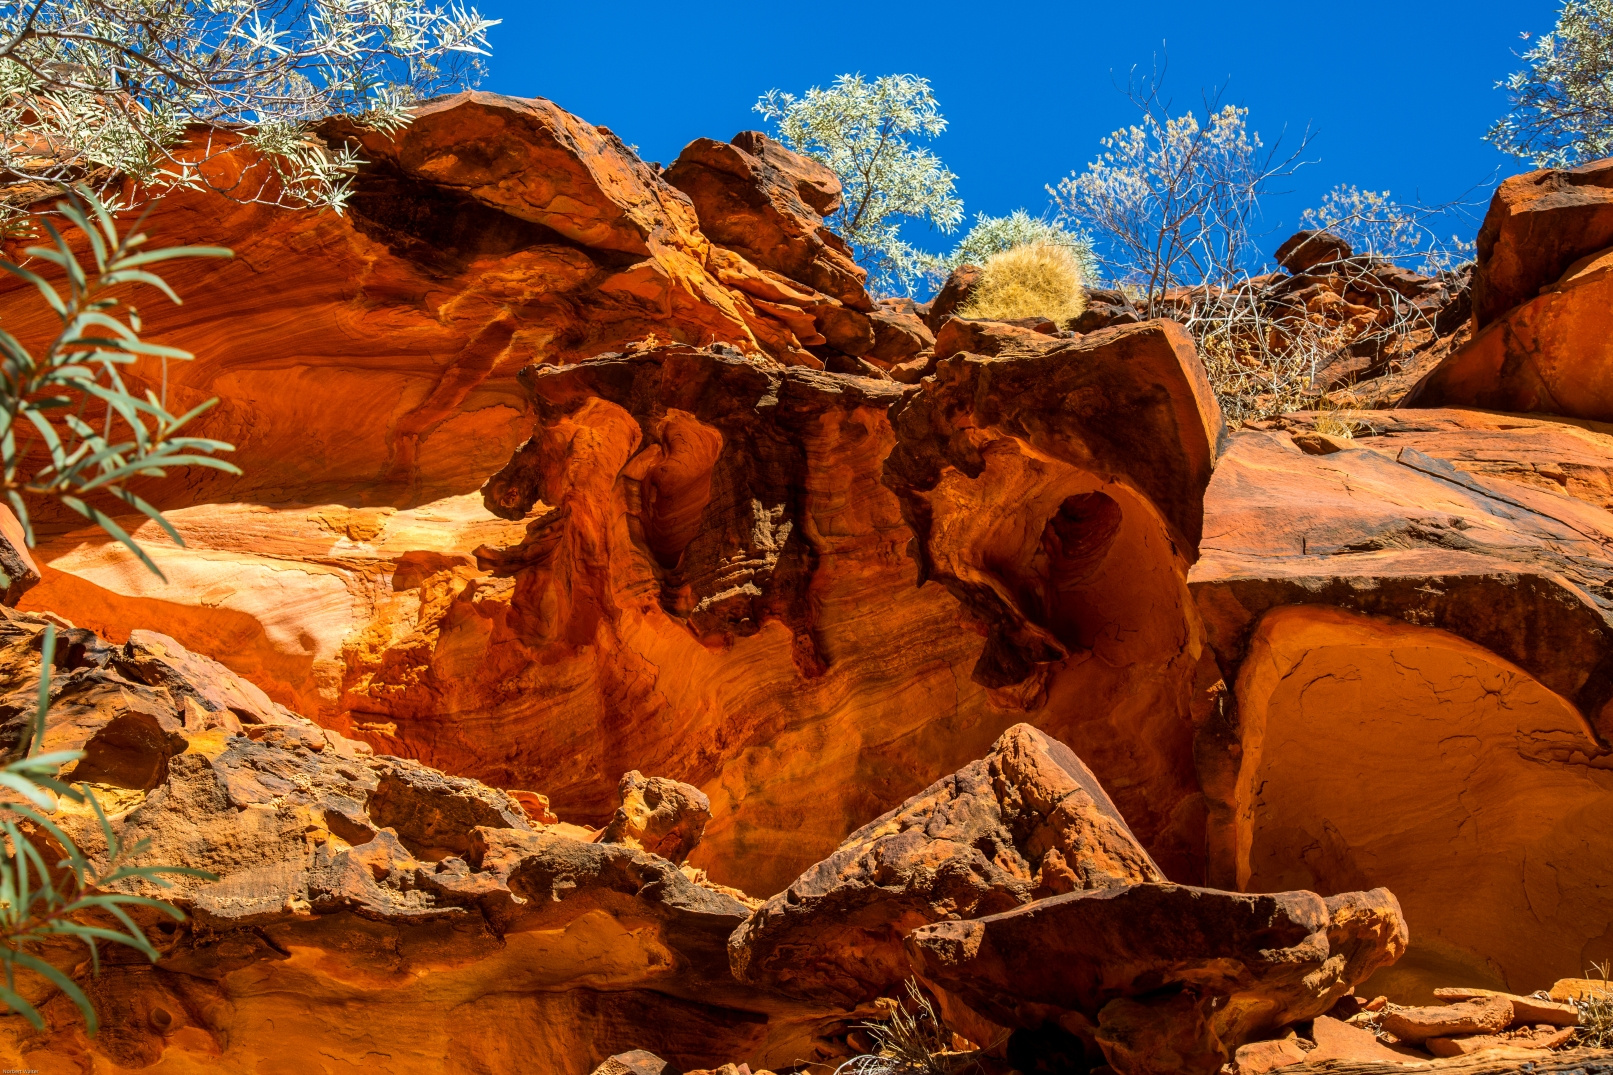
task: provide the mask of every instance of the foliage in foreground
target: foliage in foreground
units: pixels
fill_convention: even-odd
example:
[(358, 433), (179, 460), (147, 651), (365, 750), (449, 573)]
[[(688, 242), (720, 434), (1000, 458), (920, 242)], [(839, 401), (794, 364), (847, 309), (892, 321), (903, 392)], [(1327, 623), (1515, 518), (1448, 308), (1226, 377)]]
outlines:
[(1043, 243), (1013, 246), (985, 259), (980, 278), (959, 316), (1003, 321), (1044, 316), (1062, 328), (1081, 314), (1085, 307), (1082, 271), (1076, 257), (1068, 247)]
[[(132, 864), (148, 850), (149, 840), (123, 846), (89, 785), (69, 785), (56, 777), (62, 766), (84, 757), (83, 751), (40, 752), (45, 734), (55, 642), (54, 627), (46, 626), (43, 637), (38, 703), (23, 757), (0, 769), (0, 785), (17, 800), (0, 800), (0, 830), (5, 846), (0, 865), (0, 964), (5, 969), (0, 1001), (41, 1031), (45, 1024), (40, 1011), (19, 991), (18, 971), (34, 972), (67, 995), (85, 1019), (87, 1032), (93, 1036), (99, 1027), (94, 1006), (73, 978), (37, 953), (40, 946), (54, 938), (80, 941), (89, 951), (92, 973), (100, 974), (100, 943), (132, 947), (155, 963), (160, 955), (129, 911), (141, 907), (182, 922), (184, 913), (164, 901), (112, 890), (113, 886), (137, 880), (168, 888), (167, 874), (216, 881), (215, 875), (193, 868)], [(105, 846), (104, 865), (95, 865), (49, 816), (58, 809), (58, 797), (91, 807)], [(64, 855), (51, 865), (46, 861), (48, 842), (24, 831), (25, 825), (49, 837)]]
[(872, 1040), (874, 1051), (851, 1058), (837, 1068), (834, 1075), (955, 1075), (959, 1067), (958, 1056), (950, 1052), (951, 1037), (928, 998), (910, 978), (906, 984), (909, 1004), (897, 1007), (888, 1023), (864, 1023), (861, 1028)]
[[(166, 409), (166, 363), (193, 357), (188, 353), (141, 340), (139, 317), (112, 292), (135, 284), (155, 288), (176, 303), (180, 300), (147, 266), (173, 257), (230, 256), (226, 249), (190, 247), (145, 250), (142, 234), (120, 235), (112, 214), (89, 190), (78, 190), (56, 206), (60, 215), (78, 228), (94, 262), (89, 272), (51, 220), (40, 221), (53, 245), (28, 248), (29, 256), (62, 270), (66, 293), (31, 269), (0, 261), (0, 268), (32, 285), (59, 322), (59, 332), (38, 352), (0, 328), (0, 447), (4, 490), (33, 544), (24, 495), (54, 499), (99, 524), (161, 577), (154, 563), (119, 523), (86, 498), (106, 495), (155, 520), (179, 545), (184, 543), (159, 511), (129, 489), (129, 481), (141, 476), (162, 477), (170, 467), (197, 466), (239, 472), (214, 454), (232, 449), (227, 443), (181, 435), (181, 429), (208, 405), (176, 417)], [(147, 850), (145, 841), (124, 847), (89, 788), (60, 780), (62, 767), (84, 756), (80, 751), (43, 753), (55, 643), (53, 626), (42, 635), (41, 679), (34, 721), (15, 758), (0, 769), (0, 963), (5, 971), (0, 1002), (43, 1030), (43, 1016), (19, 988), (18, 971), (35, 973), (70, 997), (93, 1035), (98, 1027), (94, 1008), (78, 984), (40, 954), (41, 945), (54, 939), (79, 940), (89, 949), (92, 972), (99, 973), (101, 943), (130, 946), (155, 961), (159, 955), (129, 911), (140, 908), (182, 921), (184, 914), (163, 901), (111, 890), (132, 880), (167, 886), (166, 874), (213, 880), (212, 874), (190, 868), (131, 864)], [(51, 818), (61, 799), (90, 806), (106, 849), (94, 862)], [(121, 371), (142, 357), (160, 362), (163, 373), (161, 392), (135, 393)], [(52, 840), (63, 856), (50, 863)]]
[[(170, 467), (200, 466), (239, 474), (238, 468), (216, 456), (233, 448), (224, 442), (184, 435), (185, 427), (217, 401), (213, 399), (177, 417), (167, 409), (167, 363), (192, 359), (190, 352), (141, 340), (139, 314), (113, 292), (133, 284), (154, 288), (176, 304), (181, 300), (148, 265), (183, 257), (229, 257), (230, 251), (209, 246), (145, 250), (146, 237), (138, 232), (120, 236), (111, 212), (93, 193), (83, 188), (57, 204), (57, 211), (81, 232), (94, 263), (88, 271), (53, 221), (41, 219), (52, 245), (28, 247), (26, 254), (62, 270), (66, 293), (31, 269), (0, 260), (0, 269), (32, 285), (59, 323), (60, 331), (41, 348), (31, 347), (0, 326), (0, 487), (32, 543), (34, 538), (25, 495), (55, 500), (100, 526), (161, 577), (156, 565), (113, 517), (91, 501), (97, 496), (110, 497), (156, 521), (177, 543), (184, 543), (159, 511), (129, 488), (135, 477), (163, 477)], [(136, 392), (121, 372), (141, 358), (156, 359), (162, 367), (160, 391)]]
[(792, 149), (827, 165), (841, 180), (844, 190), (842, 207), (831, 217), (830, 227), (851, 245), (858, 263), (870, 271), (871, 284), (880, 289), (898, 289), (910, 295), (916, 285), (934, 273), (936, 260), (900, 238), (905, 220), (922, 220), (949, 234), (963, 218), (962, 202), (954, 192), (955, 177), (929, 149), (914, 140), (937, 138), (947, 126), (927, 80), (911, 75), (887, 75), (869, 81), (859, 74), (841, 75), (830, 88), (813, 87), (800, 97), (774, 89), (763, 95), (753, 109), (775, 123), (780, 139)]
[(487, 30), (496, 23), (458, 5), (417, 0), (34, 0), (0, 6), (0, 168), (13, 176), (53, 183), (92, 181), (105, 188), (125, 176), (156, 186), (199, 183), (201, 163), (230, 146), (228, 137), (183, 151), (187, 124), (235, 130), (274, 165), (260, 189), (231, 196), (341, 208), (356, 157), (351, 151), (327, 149), (311, 132), (311, 125), (332, 115), (350, 115), (364, 125), (389, 131), (405, 124), (410, 104), (474, 80), (487, 49)]
[(1527, 66), (1496, 85), (1508, 93), (1510, 109), (1484, 137), (1498, 148), (1542, 167), (1569, 166), (1613, 155), (1613, 0), (1564, 0), (1554, 31), (1541, 36), (1522, 57)]

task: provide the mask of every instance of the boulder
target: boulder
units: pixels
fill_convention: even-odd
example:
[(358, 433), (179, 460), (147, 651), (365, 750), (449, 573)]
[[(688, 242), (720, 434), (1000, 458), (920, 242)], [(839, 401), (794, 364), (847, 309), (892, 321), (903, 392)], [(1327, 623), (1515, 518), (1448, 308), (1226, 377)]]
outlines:
[(1118, 290), (1088, 289), (1086, 307), (1080, 316), (1070, 323), (1069, 327), (1073, 332), (1082, 334), (1109, 327), (1136, 323), (1144, 319), (1124, 293)]
[(1546, 287), (1562, 279), (1570, 266), (1587, 256), (1613, 246), (1613, 160), (1603, 160), (1568, 169), (1543, 169), (1507, 178), (1497, 188), (1479, 232), (1473, 287), (1474, 318), (1480, 330), (1501, 319), (1509, 310), (1529, 302)]
[(802, 283), (856, 310), (867, 311), (873, 306), (865, 290), (866, 271), (857, 266), (844, 242), (824, 225), (824, 213), (803, 198), (803, 191), (820, 205), (838, 202), (840, 186), (826, 168), (791, 151), (759, 132), (746, 132), (728, 143), (702, 138), (690, 143), (664, 174), (665, 180), (691, 198), (702, 232), (713, 241), (742, 255), (755, 265)]
[(1320, 1016), (1359, 981), (1398, 958), (1406, 946), (1406, 927), (1393, 896), (1383, 889), (1325, 899), (1307, 891), (1249, 895), (1160, 883), (1144, 883), (1054, 896), (1001, 913), (972, 920), (938, 922), (912, 930), (906, 947), (921, 977), (949, 991), (988, 1018), (1006, 1026), (1030, 1028), (1051, 1024), (1094, 1039), (1111, 1065), (1120, 1073), (1218, 1072), (1242, 1044), (1270, 1036), (1284, 1026)]
[(939, 332), (941, 326), (961, 308), (967, 304), (979, 280), (982, 269), (978, 266), (966, 264), (953, 269), (936, 294), (929, 302), (918, 307), (919, 312), (932, 331)]
[(611, 821), (600, 834), (600, 842), (621, 844), (650, 852), (675, 862), (683, 862), (698, 843), (710, 818), (710, 800), (698, 789), (686, 784), (660, 777), (646, 778), (635, 770), (624, 775), (619, 785), (620, 805)]
[(936, 341), (935, 336), (918, 312), (911, 299), (880, 299), (868, 316), (874, 331), (875, 343), (863, 357), (884, 367), (898, 365), (910, 361), (924, 351), (933, 349)]
[[(1605, 421), (1613, 417), (1613, 311), (1613, 246), (1571, 262), (1558, 279), (1551, 280), (1517, 306), (1502, 313), (1467, 344), (1446, 358), (1409, 392), (1403, 405), (1411, 407), (1465, 406), (1513, 412), (1538, 412)], [(1608, 216), (1613, 222), (1613, 191), (1609, 191)]]
[(1278, 248), (1274, 256), (1277, 263), (1295, 275), (1307, 273), (1317, 268), (1353, 258), (1353, 250), (1345, 240), (1327, 231), (1315, 230), (1302, 230), (1283, 242)]
[(902, 938), (916, 926), (949, 918), (972, 918), (1001, 911), (1053, 894), (1095, 890), (1164, 879), (1090, 771), (1068, 748), (1025, 724), (1006, 731), (987, 756), (937, 783), (849, 836), (837, 851), (756, 910), (728, 942), (735, 977), (802, 997), (850, 1007), (888, 992), (910, 974)]
[(1058, 338), (1033, 328), (1008, 323), (966, 319), (954, 316), (947, 319), (936, 334), (934, 345), (935, 362), (960, 353), (982, 356), (994, 356), (1007, 353), (1035, 354), (1055, 347), (1061, 342)]

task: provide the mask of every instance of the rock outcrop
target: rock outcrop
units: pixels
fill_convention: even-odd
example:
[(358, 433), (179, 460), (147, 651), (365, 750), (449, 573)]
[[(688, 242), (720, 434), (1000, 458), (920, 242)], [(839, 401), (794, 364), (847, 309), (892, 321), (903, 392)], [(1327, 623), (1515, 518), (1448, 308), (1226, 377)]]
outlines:
[(988, 754), (853, 833), (840, 848), (758, 909), (729, 941), (735, 977), (801, 997), (850, 1007), (889, 993), (911, 974), (902, 939), (917, 926), (956, 917), (979, 918), (1051, 895), (1164, 880), (1090, 771), (1068, 748), (1025, 724), (1007, 730)]
[[(14, 1017), (0, 1031), (0, 1055), (15, 1066), (114, 1063), (125, 1069), (249, 1071), (295, 1048), (400, 1072), (463, 1062), (487, 1071), (585, 1073), (611, 1053), (643, 1044), (686, 1066), (724, 1056), (811, 1056), (817, 1017), (766, 990), (733, 982), (728, 969), (726, 937), (750, 912), (749, 905), (656, 854), (568, 825), (538, 825), (505, 793), (371, 750), (279, 707), (252, 685), (161, 635), (142, 633), (118, 647), (76, 628), (60, 635), (44, 749), (85, 752), (63, 776), (89, 785), (124, 843), (150, 841), (141, 862), (185, 864), (217, 874), (217, 880), (178, 879), (175, 889), (142, 891), (173, 900), (190, 915), (186, 924), (152, 926), (162, 962), (108, 960), (96, 977), (78, 969), (107, 1026), (91, 1043), (68, 999), (24, 978), (49, 1020), (47, 1031), (33, 1034)], [(43, 619), (0, 611), (0, 707), (26, 720), (37, 685)], [(91, 808), (67, 805), (58, 818), (90, 855), (101, 846)], [(15, 748), (18, 717), (5, 724), (5, 743)], [(71, 971), (80, 955), (63, 946)]]
[(1003, 1025), (1035, 1030), (1050, 1026), (1097, 1045), (1109, 1064), (1124, 1075), (1215, 1075), (1243, 1043), (1321, 1014), (1376, 968), (1393, 962), (1404, 949), (1406, 930), (1393, 896), (1383, 889), (1323, 899), (1310, 891), (1249, 895), (1152, 883), (1060, 895), (979, 920), (942, 922), (913, 929), (906, 944), (920, 973)]
[(1604, 421), (1613, 420), (1613, 380), (1607, 371), (1613, 359), (1613, 317), (1608, 312), (1613, 301), (1613, 159), (1569, 169), (1546, 169), (1505, 180), (1495, 194), (1478, 238), (1478, 257), (1473, 276), (1475, 338), (1443, 361), (1408, 394), (1404, 405), (1418, 407), (1466, 406), (1516, 412), (1539, 412)]
[(1189, 579), (1225, 684), (1199, 732), (1198, 771), (1210, 805), (1210, 881), (1245, 890), (1392, 888), (1413, 932), (1408, 958), (1367, 987), (1411, 1000), (1459, 972), (1471, 983), (1523, 992), (1607, 956), (1603, 901), (1613, 846), (1593, 818), (1613, 807), (1613, 765), (1609, 765), (1613, 563), (1607, 493), (1613, 468), (1613, 437), (1576, 426), (1455, 411), (1397, 411), (1374, 417), (1377, 434), (1341, 442), (1305, 432), (1237, 434), (1210, 485), (1203, 555)]

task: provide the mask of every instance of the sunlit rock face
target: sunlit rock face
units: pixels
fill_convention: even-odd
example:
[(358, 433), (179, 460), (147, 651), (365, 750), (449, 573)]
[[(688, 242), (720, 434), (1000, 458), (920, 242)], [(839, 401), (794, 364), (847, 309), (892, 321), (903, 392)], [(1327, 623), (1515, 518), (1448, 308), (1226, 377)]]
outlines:
[(1475, 338), (1444, 360), (1407, 396), (1406, 405), (1419, 407), (1470, 406), (1505, 411), (1553, 414), (1602, 421), (1613, 421), (1613, 314), (1613, 163), (1612, 158), (1569, 169), (1545, 169), (1506, 179), (1494, 196), (1479, 235), (1473, 281)]
[(1199, 773), (1210, 802), (1210, 876), (1214, 882), (1260, 893), (1307, 887), (1324, 894), (1383, 885), (1398, 895), (1412, 934), (1408, 956), (1369, 987), (1424, 999), (1441, 982), (1472, 979), (1515, 990), (1536, 988), (1610, 952), (1604, 897), (1612, 878), (1608, 827), (1592, 820), (1613, 809), (1613, 766), (1609, 760), (1610, 632), (1613, 527), (1606, 512), (1613, 448), (1609, 433), (1549, 422), (1457, 411), (1404, 411), (1383, 415), (1378, 435), (1339, 443), (1309, 432), (1237, 434), (1209, 489), (1204, 553), (1190, 579), (1229, 690), (1199, 735)]
[[(100, 534), (44, 513), (41, 582), (24, 601), (120, 640), (145, 625), (219, 659), (286, 705), (373, 746), (502, 786), (542, 790), (565, 816), (605, 824), (623, 772), (638, 769), (697, 785), (711, 800), (712, 820), (693, 860), (723, 880), (774, 892), (862, 823), (985, 750), (1006, 726), (1029, 719), (1081, 750), (1167, 873), (1202, 874), (1203, 808), (1192, 776), (1189, 701), (1203, 648), (1185, 583), (1221, 422), (1187, 337), (1158, 323), (929, 363), (925, 331), (891, 342), (905, 315), (874, 306), (841, 242), (822, 226), (839, 195), (832, 176), (759, 134), (694, 144), (665, 174), (639, 161), (617, 138), (546, 103), (470, 93), (431, 105), (396, 139), (357, 134), (367, 160), (346, 216), (301, 213), (188, 191), (163, 202), (149, 222), (154, 241), (207, 240), (235, 248), (234, 260), (172, 263), (184, 307), (143, 310), (151, 335), (199, 356), (166, 372), (175, 403), (222, 398), (198, 430), (235, 443), (243, 476), (181, 475), (152, 489), (186, 543), (181, 549), (149, 525), (136, 532), (166, 575), (158, 580)], [(893, 383), (863, 353), (937, 368), (924, 386)], [(215, 186), (243, 183), (252, 162), (224, 160)], [(32, 313), (15, 292), (9, 302), (24, 329)]]

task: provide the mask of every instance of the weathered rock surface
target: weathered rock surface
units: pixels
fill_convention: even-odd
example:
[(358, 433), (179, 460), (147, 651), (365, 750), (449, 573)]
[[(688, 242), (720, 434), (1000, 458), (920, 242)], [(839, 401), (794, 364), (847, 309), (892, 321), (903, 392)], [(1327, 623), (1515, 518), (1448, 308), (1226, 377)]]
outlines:
[(1507, 311), (1531, 301), (1544, 288), (1559, 280), (1574, 262), (1613, 245), (1613, 160), (1604, 160), (1569, 169), (1543, 169), (1507, 178), (1496, 190), (1478, 235), (1474, 293), (1474, 318), (1481, 329), (1499, 320)]
[(1441, 1006), (1396, 1008), (1381, 1015), (1377, 1024), (1403, 1042), (1420, 1042), (1432, 1037), (1450, 1037), (1458, 1035), (1491, 1034), (1505, 1030), (1514, 1023), (1514, 1010), (1510, 1000), (1501, 995), (1492, 995)]
[[(691, 862), (750, 892), (777, 891), (867, 820), (984, 752), (1003, 729), (1026, 719), (1073, 746), (1106, 781), (1139, 837), (1166, 870), (1202, 871), (1202, 814), (1195, 812), (1188, 702), (1201, 645), (1183, 586), (1219, 426), (1193, 357), (1170, 328), (1145, 324), (1073, 341), (1034, 359), (949, 358), (944, 381), (918, 388), (773, 364), (734, 351), (644, 346), (587, 363), (536, 367), (527, 379), (543, 429), (487, 488), (497, 516), (472, 497), (443, 498), (413, 508), (206, 504), (172, 513), (189, 548), (177, 549), (150, 526), (137, 531), (171, 581), (164, 585), (97, 534), (76, 530), (48, 547), (46, 579), (26, 600), (122, 638), (129, 624), (151, 623), (192, 648), (216, 653), (281, 701), (377, 748), (505, 787), (542, 790), (559, 816), (601, 827), (615, 814), (620, 774), (635, 769), (696, 785), (712, 802), (713, 818)], [(969, 678), (989, 649), (990, 683)], [(924, 521), (921, 546), (906, 516)]]
[(850, 1006), (889, 993), (911, 974), (902, 938), (917, 926), (954, 917), (976, 918), (1055, 894), (1164, 880), (1090, 771), (1070, 749), (1025, 724), (1006, 731), (987, 756), (939, 782), (851, 835), (840, 848), (754, 912), (729, 941), (735, 977), (805, 998)]
[(1209, 698), (1197, 748), (1198, 769), (1210, 806), (1211, 882), (1252, 891), (1339, 891), (1383, 884), (1399, 896), (1414, 938), (1407, 958), (1368, 987), (1410, 1001), (1455, 978), (1521, 994), (1607, 956), (1604, 898), (1613, 846), (1596, 818), (1613, 807), (1613, 768), (1608, 759), (1612, 527), (1605, 509), (1613, 439), (1592, 428), (1455, 411), (1383, 414), (1378, 435), (1342, 442), (1343, 449), (1313, 455), (1290, 433), (1235, 434), (1210, 487), (1203, 555), (1189, 579), (1228, 693)]
[[(218, 881), (183, 879), (164, 894), (190, 913), (187, 924), (152, 927), (163, 961), (107, 959), (98, 977), (78, 969), (107, 1027), (91, 1042), (66, 998), (44, 996), (48, 1030), (35, 1034), (14, 1017), (0, 1028), (0, 1056), (14, 1066), (104, 1065), (182, 1071), (260, 1071), (293, 1047), (352, 1064), (399, 1072), (462, 1063), (487, 1071), (587, 1072), (610, 1053), (644, 1044), (686, 1066), (726, 1058), (813, 1055), (813, 1016), (754, 986), (739, 987), (728, 972), (726, 938), (749, 911), (746, 904), (687, 875), (666, 859), (625, 845), (579, 841), (570, 826), (533, 827), (513, 800), (494, 789), (385, 756), (292, 714), (225, 669), (154, 634), (114, 647), (80, 629), (60, 635), (45, 748), (86, 752), (65, 776), (87, 782), (125, 843), (149, 839), (146, 863), (184, 863), (216, 873)], [(37, 683), (42, 619), (6, 612), (0, 620), (0, 685), (7, 714), (27, 713)], [(98, 846), (90, 808), (66, 806), (59, 817), (87, 851)]]
[(1165, 884), (1141, 884), (1054, 896), (1004, 913), (968, 921), (948, 921), (915, 928), (906, 945), (919, 973), (1003, 1025), (1033, 1029), (1049, 1024), (1097, 1042), (1109, 1064), (1124, 1074), (1219, 1071), (1240, 1045), (1289, 1024), (1321, 1015), (1356, 983), (1401, 955), (1407, 931), (1393, 896), (1382, 889), (1325, 899), (1308, 892), (1246, 895)]
[(1469, 406), (1516, 412), (1540, 412), (1607, 421), (1613, 418), (1613, 381), (1608, 376), (1610, 323), (1608, 310), (1613, 290), (1613, 161), (1601, 161), (1570, 169), (1546, 169), (1506, 179), (1496, 191), (1478, 238), (1478, 257), (1473, 276), (1473, 313), (1477, 336), (1442, 361), (1407, 396), (1404, 405), (1420, 407)]
[(622, 844), (650, 852), (675, 862), (683, 862), (698, 843), (710, 818), (710, 801), (697, 788), (661, 777), (644, 778), (637, 770), (625, 774), (619, 786), (621, 806), (600, 835), (601, 842)]

